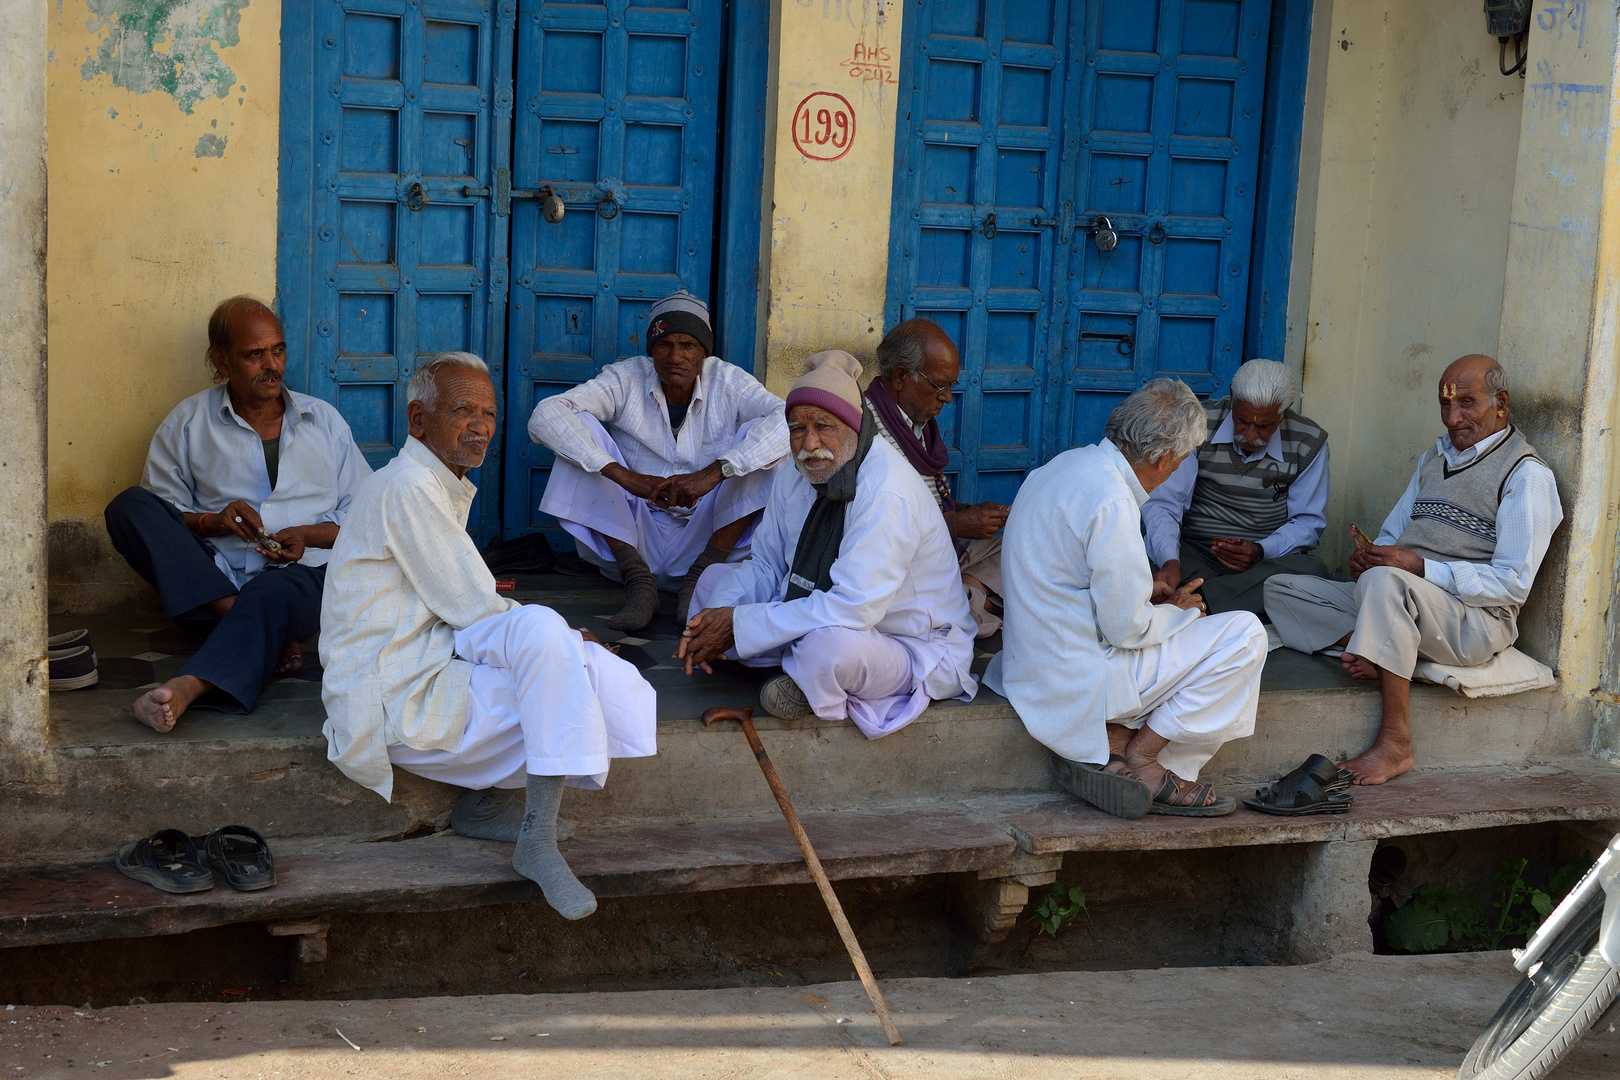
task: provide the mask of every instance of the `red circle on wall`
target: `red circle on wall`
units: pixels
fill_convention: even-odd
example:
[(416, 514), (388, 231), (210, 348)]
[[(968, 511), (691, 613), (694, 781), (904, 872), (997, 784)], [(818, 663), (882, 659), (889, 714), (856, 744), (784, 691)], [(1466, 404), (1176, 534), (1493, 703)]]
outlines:
[(847, 154), (854, 141), (856, 129), (855, 110), (841, 94), (819, 91), (806, 96), (797, 106), (792, 123), (793, 140), (796, 147), (806, 158), (823, 161), (835, 161)]

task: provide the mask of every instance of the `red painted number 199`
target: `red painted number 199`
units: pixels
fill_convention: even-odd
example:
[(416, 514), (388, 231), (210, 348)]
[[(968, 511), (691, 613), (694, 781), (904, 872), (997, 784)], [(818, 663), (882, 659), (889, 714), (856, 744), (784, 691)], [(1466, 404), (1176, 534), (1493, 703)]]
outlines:
[(802, 99), (795, 112), (792, 129), (795, 146), (807, 158), (826, 161), (837, 160), (847, 153), (854, 140), (856, 127), (854, 110), (847, 100), (840, 95), (828, 92), (816, 92)]

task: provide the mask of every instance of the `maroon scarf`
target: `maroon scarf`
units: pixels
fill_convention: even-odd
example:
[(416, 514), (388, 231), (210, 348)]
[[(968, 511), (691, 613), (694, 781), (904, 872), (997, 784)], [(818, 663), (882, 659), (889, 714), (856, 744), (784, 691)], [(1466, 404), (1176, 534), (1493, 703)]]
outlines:
[(921, 475), (934, 477), (938, 480), (943, 498), (942, 512), (954, 512), (957, 508), (943, 471), (948, 462), (948, 449), (945, 445), (936, 419), (929, 419), (924, 427), (923, 439), (919, 440), (913, 432), (913, 425), (903, 410), (894, 399), (880, 379), (873, 379), (864, 393), (879, 419), (893, 436), (906, 458)]

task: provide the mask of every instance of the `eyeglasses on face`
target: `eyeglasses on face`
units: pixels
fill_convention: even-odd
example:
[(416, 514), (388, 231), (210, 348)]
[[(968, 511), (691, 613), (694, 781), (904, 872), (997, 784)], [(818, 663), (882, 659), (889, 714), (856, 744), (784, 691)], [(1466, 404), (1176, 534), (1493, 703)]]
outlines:
[(934, 388), (937, 394), (948, 398), (952, 397), (957, 387), (957, 382), (943, 385), (936, 382), (920, 370), (913, 373)]

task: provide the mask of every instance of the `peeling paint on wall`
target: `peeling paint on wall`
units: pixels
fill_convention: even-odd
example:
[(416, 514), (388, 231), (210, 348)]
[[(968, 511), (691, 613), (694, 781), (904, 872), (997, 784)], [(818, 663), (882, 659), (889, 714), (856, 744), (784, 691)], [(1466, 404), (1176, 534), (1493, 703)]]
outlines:
[(205, 132), (199, 139), (194, 155), (199, 158), (207, 157), (224, 158), (228, 137)]
[(250, 0), (86, 0), (93, 17), (86, 23), (90, 33), (102, 35), (94, 55), (83, 63), (80, 74), (87, 82), (108, 75), (115, 85), (139, 93), (161, 91), (170, 95), (184, 113), (191, 114), (198, 102), (210, 97), (226, 98), (235, 82), (234, 72), (222, 62), (217, 49), (238, 44), (241, 9), (247, 7)]

